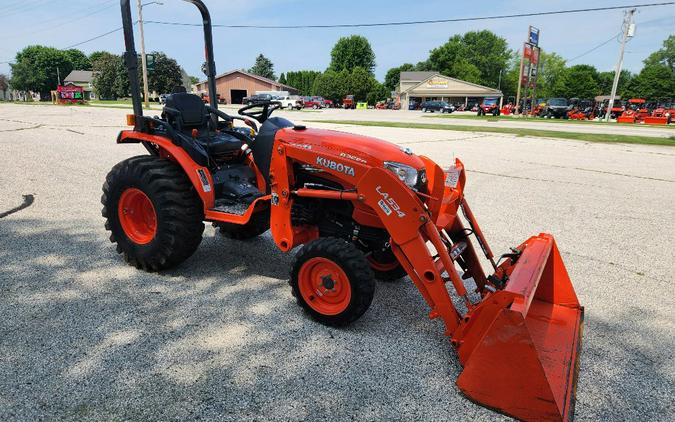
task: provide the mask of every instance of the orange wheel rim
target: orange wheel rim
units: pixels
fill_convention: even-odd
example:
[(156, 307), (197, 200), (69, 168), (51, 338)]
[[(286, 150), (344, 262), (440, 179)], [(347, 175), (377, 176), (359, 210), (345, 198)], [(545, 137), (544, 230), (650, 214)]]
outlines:
[(309, 260), (304, 263), (299, 271), (298, 280), (299, 291), (305, 301), (312, 309), (321, 314), (326, 315), (337, 315), (344, 311), (349, 305), (351, 298), (351, 288), (348, 277), (339, 265), (332, 261), (326, 258), (316, 257)]
[(121, 194), (118, 205), (118, 214), (121, 226), (128, 238), (137, 244), (146, 244), (152, 241), (156, 235), (157, 227), (157, 221), (155, 209), (149, 197), (142, 191), (136, 188), (128, 188)]
[(369, 261), (370, 267), (374, 270), (383, 272), (390, 271), (396, 269), (399, 265), (398, 261), (396, 260), (388, 263), (384, 263), (376, 261), (370, 254), (367, 258), (368, 263)]

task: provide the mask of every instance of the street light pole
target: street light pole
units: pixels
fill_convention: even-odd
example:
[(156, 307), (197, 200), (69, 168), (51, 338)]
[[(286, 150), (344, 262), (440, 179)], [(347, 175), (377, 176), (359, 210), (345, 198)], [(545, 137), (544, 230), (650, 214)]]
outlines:
[(149, 91), (148, 87), (147, 66), (145, 50), (144, 37), (143, 23), (142, 10), (143, 6), (141, 0), (137, 0), (138, 14), (139, 27), (141, 46), (142, 75), (143, 79), (144, 89), (144, 102), (145, 108), (149, 108)]
[(146, 108), (149, 108), (149, 94), (147, 68), (147, 61), (145, 52), (144, 35), (143, 23), (142, 10), (143, 7), (152, 4), (163, 5), (163, 2), (153, 1), (143, 4), (142, 5), (141, 0), (137, 0), (138, 14), (139, 29), (141, 44), (141, 51), (142, 73), (144, 88), (144, 103)]

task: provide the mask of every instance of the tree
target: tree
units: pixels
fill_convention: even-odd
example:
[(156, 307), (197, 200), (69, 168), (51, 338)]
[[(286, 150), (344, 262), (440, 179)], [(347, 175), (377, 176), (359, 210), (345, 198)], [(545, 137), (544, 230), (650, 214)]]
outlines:
[(415, 65), (409, 63), (405, 63), (399, 66), (389, 69), (385, 75), (384, 86), (391, 91), (396, 91), (399, 89), (400, 77), (400, 73), (404, 71), (411, 71), (415, 70)]
[(112, 99), (123, 96), (128, 95), (128, 77), (124, 72), (124, 67), (122, 61), (122, 57), (106, 52), (101, 52), (96, 55), (92, 65), (94, 73), (93, 86), (99, 98), (108, 99)]
[(254, 66), (249, 69), (248, 72), (266, 78), (273, 80), (276, 80), (276, 77), (274, 73), (273, 63), (267, 58), (263, 54), (259, 54), (256, 59)]
[(561, 96), (563, 89), (562, 85), (566, 70), (566, 60), (558, 54), (553, 52), (549, 53), (541, 50), (539, 58), (539, 73), (537, 77), (537, 94), (545, 98)]
[(663, 48), (651, 54), (648, 58), (644, 60), (645, 67), (648, 66), (653, 66), (658, 64), (663, 65), (669, 67), (671, 71), (675, 72), (675, 35), (670, 35), (663, 43)]
[(361, 67), (355, 67), (350, 75), (349, 82), (349, 92), (354, 95), (357, 101), (365, 101), (368, 93), (373, 89), (375, 83), (377, 82), (369, 71)]
[(73, 70), (91, 70), (92, 68), (91, 62), (89, 58), (81, 51), (77, 49), (70, 49), (64, 51), (64, 52), (70, 61), (72, 65)]
[(310, 70), (303, 70), (299, 71), (292, 71), (286, 73), (286, 84), (297, 89), (301, 95), (312, 95), (312, 91), (315, 79), (321, 74), (321, 72)]
[(279, 77), (279, 78), (278, 82), (282, 84), (287, 84), (287, 82), (285, 74), (282, 72)]
[(349, 94), (349, 73), (345, 70), (338, 72), (329, 69), (314, 80), (312, 91), (315, 94), (334, 101), (341, 101), (345, 96)]
[(91, 64), (92, 64), (92, 68), (95, 61), (104, 56), (110, 54), (109, 52), (100, 50), (91, 53), (88, 58)]
[(197, 84), (201, 81), (200, 80), (198, 77), (194, 76), (189, 76), (190, 83), (193, 85)]
[(341, 37), (334, 46), (331, 52), (331, 61), (329, 67), (330, 70), (339, 71), (346, 69), (351, 72), (357, 67), (365, 69), (368, 73), (372, 73), (375, 67), (375, 55), (369, 42), (365, 37), (357, 35), (353, 35), (348, 37)]
[(569, 98), (575, 97), (580, 98), (592, 98), (600, 94), (598, 79), (598, 73), (594, 66), (581, 64), (583, 65), (576, 65), (566, 69), (560, 88), (559, 95)]
[(366, 100), (369, 104), (374, 105), (378, 102), (386, 100), (390, 95), (391, 91), (385, 85), (378, 82), (379, 81), (374, 81), (373, 85), (370, 92), (366, 95)]
[(481, 74), (481, 70), (475, 65), (467, 60), (468, 59), (460, 58), (456, 61), (455, 61), (451, 68), (451, 74), (455, 77), (464, 81), (478, 84), (482, 82)]
[(675, 72), (668, 65), (659, 63), (653, 64), (650, 63), (645, 65), (639, 74), (632, 79), (630, 85), (626, 91), (628, 97), (641, 98), (657, 100), (663, 98), (675, 98)]
[(508, 67), (512, 54), (505, 39), (487, 30), (482, 31), (471, 31), (461, 35), (453, 35), (445, 44), (432, 50), (427, 61), (418, 63), (419, 70), (434, 70), (448, 76), (464, 80), (474, 79), (473, 81), (487, 86), (498, 87), (500, 70), (502, 74)]
[[(614, 71), (608, 71), (604, 72), (598, 72), (598, 82), (600, 95), (610, 95), (613, 84), (615, 73)], [(618, 95), (625, 97), (630, 86), (633, 75), (629, 71), (624, 69), (620, 72), (618, 87), (617, 91)]]
[(177, 64), (176, 60), (167, 56), (161, 52), (154, 51), (149, 54), (154, 55), (155, 60), (154, 69), (148, 73), (148, 84), (149, 90), (159, 93), (173, 92), (174, 87), (183, 85), (181, 67)]
[(0, 74), (0, 92), (3, 92), (7, 90), (9, 86), (9, 78), (4, 74)]
[(50, 97), (49, 92), (57, 88), (58, 82), (58, 74), (63, 78), (74, 69), (71, 61), (70, 56), (63, 51), (54, 48), (37, 45), (26, 47), (17, 53), (15, 59), (15, 63), (11, 64), (12, 75), (10, 83), (16, 90), (39, 92), (41, 97), (45, 99)]

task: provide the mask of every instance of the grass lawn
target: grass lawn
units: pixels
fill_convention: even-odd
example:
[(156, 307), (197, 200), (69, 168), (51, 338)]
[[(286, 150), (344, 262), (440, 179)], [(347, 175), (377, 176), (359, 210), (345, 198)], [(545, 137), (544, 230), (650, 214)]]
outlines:
[[(497, 120), (524, 122), (540, 122), (566, 124), (599, 125), (616, 125), (616, 122), (609, 122), (590, 120), (553, 119), (537, 118), (521, 118), (510, 116), (478, 116), (474, 114), (470, 115), (450, 114), (425, 114), (421, 117), (430, 118), (455, 119), (477, 120), (486, 121), (499, 121)], [(629, 124), (621, 123), (624, 125), (629, 125), (632, 127), (638, 127), (647, 129), (656, 128), (661, 129), (666, 128), (675, 130), (675, 125), (655, 125)]]
[(453, 125), (436, 124), (377, 121), (332, 120), (307, 120), (313, 122), (322, 123), (343, 124), (363, 126), (372, 126), (402, 128), (425, 129), (457, 131), (512, 134), (518, 136), (524, 136), (554, 138), (592, 142), (636, 144), (675, 146), (675, 136), (671, 136), (667, 138), (627, 135), (582, 133), (520, 128), (514, 128), (479, 126)]

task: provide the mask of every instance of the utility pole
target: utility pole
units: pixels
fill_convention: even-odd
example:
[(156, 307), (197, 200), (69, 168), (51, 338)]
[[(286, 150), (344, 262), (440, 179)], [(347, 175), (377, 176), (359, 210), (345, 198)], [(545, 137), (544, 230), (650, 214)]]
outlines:
[(57, 81), (58, 85), (61, 85), (60, 74), (59, 68), (58, 67), (56, 68), (57, 72)]
[(623, 33), (622, 41), (620, 51), (619, 58), (615, 68), (615, 74), (610, 97), (605, 116), (605, 121), (609, 122), (611, 115), (611, 109), (614, 103), (619, 80), (622, 68), (625, 46), (628, 39), (634, 35), (635, 27), (633, 23), (633, 17), (636, 9), (631, 9), (626, 12), (624, 12)]
[(524, 50), (521, 54), (519, 70), (518, 77), (518, 83), (516, 99), (515, 108), (515, 114), (520, 115), (522, 115), (522, 109), (519, 109), (519, 105), (521, 94), (522, 76), (524, 68)]
[(142, 10), (143, 6), (141, 0), (137, 0), (139, 28), (141, 45), (142, 74), (144, 87), (144, 102), (145, 108), (149, 108), (149, 91), (148, 87), (147, 66), (145, 50)]

